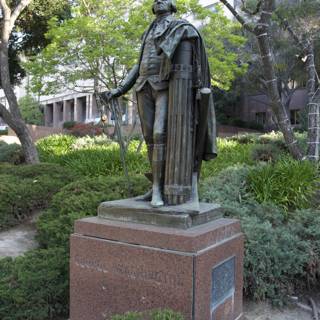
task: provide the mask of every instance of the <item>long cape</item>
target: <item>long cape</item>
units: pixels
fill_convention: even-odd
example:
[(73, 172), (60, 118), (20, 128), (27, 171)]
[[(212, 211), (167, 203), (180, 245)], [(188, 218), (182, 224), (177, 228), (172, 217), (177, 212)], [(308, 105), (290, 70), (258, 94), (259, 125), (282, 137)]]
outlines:
[[(194, 72), (194, 87), (198, 89), (205, 88), (211, 88), (211, 78), (208, 60), (204, 44), (203, 38), (195, 27), (187, 21), (183, 19), (176, 19), (170, 15), (164, 19), (166, 19), (164, 24), (160, 30), (155, 32), (155, 36), (154, 41), (159, 54), (163, 52), (166, 58), (161, 66), (160, 77), (161, 80), (169, 80), (172, 67), (172, 59), (176, 49), (182, 40), (193, 40), (195, 56), (193, 68)], [(206, 134), (204, 139), (196, 142), (196, 154), (202, 153), (201, 160), (209, 160), (215, 158), (217, 155), (216, 128), (216, 123), (214, 105), (212, 94), (210, 96), (208, 108), (208, 117), (202, 120), (199, 116), (200, 121), (197, 126), (206, 126)], [(149, 31), (153, 28), (155, 21), (154, 21), (142, 37), (142, 44), (139, 65), (141, 61), (145, 43)]]

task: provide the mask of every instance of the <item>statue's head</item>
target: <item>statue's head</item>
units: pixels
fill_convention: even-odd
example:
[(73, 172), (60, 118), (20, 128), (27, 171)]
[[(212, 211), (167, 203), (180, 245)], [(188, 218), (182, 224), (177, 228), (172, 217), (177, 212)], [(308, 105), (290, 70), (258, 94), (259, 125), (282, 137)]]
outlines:
[(155, 15), (164, 13), (169, 12), (177, 12), (176, 3), (176, 1), (174, 0), (154, 0), (154, 3), (152, 7), (152, 11)]

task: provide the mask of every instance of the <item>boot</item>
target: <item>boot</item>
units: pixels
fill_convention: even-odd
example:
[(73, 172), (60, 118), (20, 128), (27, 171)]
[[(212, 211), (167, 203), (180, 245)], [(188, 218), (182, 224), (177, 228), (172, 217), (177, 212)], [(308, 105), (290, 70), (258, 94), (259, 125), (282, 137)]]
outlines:
[(154, 146), (152, 163), (153, 183), (153, 191), (151, 203), (151, 206), (156, 208), (164, 205), (163, 197), (162, 192), (163, 194), (164, 171), (165, 167), (165, 144), (155, 144)]

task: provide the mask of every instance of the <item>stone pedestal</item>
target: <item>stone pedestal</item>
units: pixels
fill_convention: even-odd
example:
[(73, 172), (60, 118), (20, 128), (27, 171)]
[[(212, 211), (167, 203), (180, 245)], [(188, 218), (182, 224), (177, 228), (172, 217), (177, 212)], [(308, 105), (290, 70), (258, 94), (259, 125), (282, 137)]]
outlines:
[(167, 308), (181, 312), (187, 320), (238, 320), (242, 318), (243, 238), (239, 222), (235, 220), (221, 218), (186, 229), (181, 229), (121, 221), (109, 220), (97, 217), (81, 219), (75, 223), (75, 232), (71, 237), (71, 284), (70, 288), (71, 298), (70, 320), (97, 320), (110, 319), (113, 315), (133, 311), (142, 311)]

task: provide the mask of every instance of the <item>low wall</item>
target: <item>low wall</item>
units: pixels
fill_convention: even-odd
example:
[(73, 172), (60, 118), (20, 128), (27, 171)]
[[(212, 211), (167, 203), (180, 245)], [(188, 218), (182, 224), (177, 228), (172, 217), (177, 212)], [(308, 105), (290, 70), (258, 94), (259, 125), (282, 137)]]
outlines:
[[(31, 125), (27, 125), (28, 128), (31, 134), (33, 141), (36, 141), (47, 136), (55, 134), (63, 133), (65, 131), (61, 128), (57, 128), (41, 126)], [(12, 129), (10, 127), (8, 130), (8, 135), (11, 136), (16, 136), (16, 135)]]

